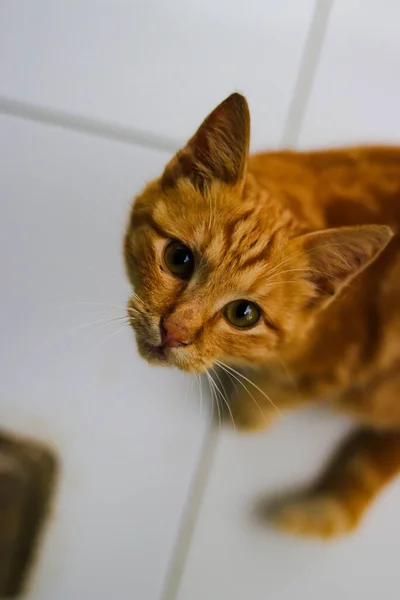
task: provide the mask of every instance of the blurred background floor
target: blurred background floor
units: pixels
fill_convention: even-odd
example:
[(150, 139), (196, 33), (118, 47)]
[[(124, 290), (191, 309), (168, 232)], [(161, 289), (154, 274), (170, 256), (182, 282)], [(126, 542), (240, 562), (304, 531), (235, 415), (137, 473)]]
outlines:
[(396, 558), (400, 550), (399, 483), (387, 490), (356, 537), (329, 545), (283, 537), (254, 518), (255, 504), (287, 487), (306, 482), (315, 474), (350, 423), (317, 411), (294, 414), (263, 436), (242, 436), (211, 430), (205, 405), (200, 411), (197, 383), (176, 372), (151, 369), (137, 357), (131, 333), (120, 322), (128, 292), (121, 257), (121, 240), (130, 200), (148, 180), (157, 175), (172, 153), (191, 135), (209, 111), (235, 89), (247, 95), (252, 113), (252, 149), (286, 146), (306, 147), (359, 142), (399, 142), (400, 4), (397, 0), (256, 0), (183, 1), (137, 0), (3, 0), (0, 4), (0, 267), (2, 282), (0, 301), (0, 422), (3, 428), (50, 443), (61, 456), (62, 470), (56, 502), (27, 593), (28, 600), (133, 598), (143, 600), (257, 599), (291, 600), (297, 593), (311, 600), (349, 600), (355, 597), (397, 599), (400, 580)]

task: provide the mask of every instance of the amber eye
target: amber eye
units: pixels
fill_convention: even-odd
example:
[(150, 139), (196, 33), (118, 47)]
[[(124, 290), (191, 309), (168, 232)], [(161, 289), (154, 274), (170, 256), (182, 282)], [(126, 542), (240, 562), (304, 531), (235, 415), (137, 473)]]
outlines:
[(189, 279), (193, 273), (194, 265), (194, 257), (192, 251), (186, 246), (178, 241), (172, 241), (167, 244), (164, 253), (164, 260), (165, 264), (172, 274), (182, 279)]
[(255, 325), (259, 320), (261, 316), (261, 309), (254, 303), (247, 300), (237, 300), (227, 305), (224, 310), (224, 315), (228, 322), (238, 328), (249, 328)]

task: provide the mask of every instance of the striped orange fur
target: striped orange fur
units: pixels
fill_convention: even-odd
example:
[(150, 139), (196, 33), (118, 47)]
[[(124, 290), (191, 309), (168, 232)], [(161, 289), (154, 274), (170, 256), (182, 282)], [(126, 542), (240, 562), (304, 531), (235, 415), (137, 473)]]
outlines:
[[(400, 240), (396, 234), (400, 223), (400, 148), (360, 147), (308, 152), (278, 151), (249, 156), (250, 120), (246, 99), (234, 93), (209, 115), (185, 147), (172, 158), (159, 178), (149, 183), (133, 204), (125, 237), (124, 250), (127, 272), (135, 291), (129, 302), (128, 312), (142, 356), (153, 363), (174, 366), (188, 372), (200, 373), (219, 365), (226, 369), (248, 370), (257, 388), (252, 388), (252, 398), (244, 389), (232, 399), (230, 409), (237, 425), (247, 430), (264, 428), (277, 414), (266, 398), (267, 393), (280, 412), (303, 403), (329, 399), (333, 406), (358, 418), (363, 428), (347, 443), (321, 481), (302, 500), (283, 506), (276, 516), (277, 523), (288, 530), (306, 535), (329, 537), (345, 534), (355, 528), (376, 493), (400, 470)], [(172, 239), (190, 250), (194, 266), (189, 278), (176, 277), (165, 264), (165, 249)], [(259, 308), (260, 320), (243, 330), (227, 321), (226, 306), (242, 298)]]

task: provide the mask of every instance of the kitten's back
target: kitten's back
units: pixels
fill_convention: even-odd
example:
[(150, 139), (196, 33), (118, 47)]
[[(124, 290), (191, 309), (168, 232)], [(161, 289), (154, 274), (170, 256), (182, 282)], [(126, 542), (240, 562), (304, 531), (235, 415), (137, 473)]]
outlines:
[(250, 158), (249, 170), (260, 184), (269, 188), (280, 196), (294, 211), (310, 221), (311, 228), (335, 227), (362, 224), (386, 224), (397, 230), (400, 224), (400, 147), (371, 146), (306, 152), (282, 151), (255, 155)]

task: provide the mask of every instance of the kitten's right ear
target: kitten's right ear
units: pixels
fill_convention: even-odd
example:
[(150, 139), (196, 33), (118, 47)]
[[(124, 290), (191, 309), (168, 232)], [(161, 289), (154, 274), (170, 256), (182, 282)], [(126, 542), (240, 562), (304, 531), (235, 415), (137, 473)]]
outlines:
[(393, 235), (393, 231), (389, 227), (381, 225), (367, 225), (352, 227), (342, 227), (313, 232), (293, 239), (291, 243), (295, 250), (306, 254), (309, 268), (303, 270), (303, 276), (311, 285), (311, 295), (309, 301), (309, 307), (316, 308), (325, 308), (349, 282), (373, 262), (388, 244)]
[(195, 187), (202, 191), (214, 180), (218, 180), (230, 185), (243, 184), (246, 170), (249, 149), (250, 131), (250, 118), (247, 100), (241, 95), (235, 92), (218, 106), (214, 110), (204, 121), (197, 131), (184, 148), (179, 151), (168, 164), (162, 177), (161, 182), (164, 189), (173, 188), (181, 177), (189, 178)]

